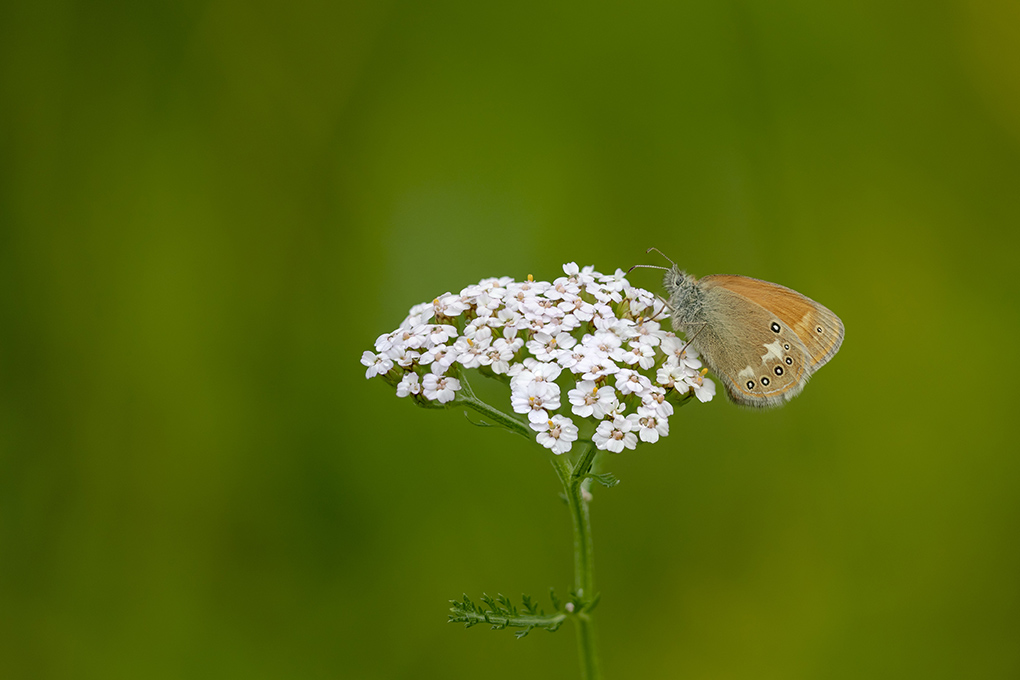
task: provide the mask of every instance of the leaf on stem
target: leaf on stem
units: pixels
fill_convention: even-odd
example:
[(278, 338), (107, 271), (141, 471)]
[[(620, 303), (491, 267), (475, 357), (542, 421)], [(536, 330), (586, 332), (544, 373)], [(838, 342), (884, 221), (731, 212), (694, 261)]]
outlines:
[(485, 622), (494, 630), (511, 627), (523, 629), (514, 634), (519, 640), (535, 628), (543, 628), (551, 632), (558, 630), (566, 616), (565, 612), (548, 616), (536, 606), (531, 597), (527, 595), (522, 596), (522, 614), (509, 598), (501, 594), (494, 597), (487, 594), (481, 594), (482, 604), (476, 604), (465, 593), (462, 600), (450, 600), (451, 605), (448, 621), (462, 623), (469, 627)]
[(611, 473), (591, 474), (590, 472), (586, 477), (594, 480), (606, 487), (611, 489), (622, 481), (617, 478)]

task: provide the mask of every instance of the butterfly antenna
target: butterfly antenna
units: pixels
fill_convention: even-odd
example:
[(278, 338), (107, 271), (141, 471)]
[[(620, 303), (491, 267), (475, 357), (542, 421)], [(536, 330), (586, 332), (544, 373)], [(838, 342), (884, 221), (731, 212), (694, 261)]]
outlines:
[(628, 275), (634, 268), (651, 268), (661, 270), (667, 270), (668, 272), (669, 268), (653, 265), (643, 264), (636, 264), (627, 270)]
[(658, 249), (654, 247), (651, 247), (646, 250), (646, 254), (654, 251), (671, 263), (672, 266), (676, 267), (676, 264), (668, 257)]

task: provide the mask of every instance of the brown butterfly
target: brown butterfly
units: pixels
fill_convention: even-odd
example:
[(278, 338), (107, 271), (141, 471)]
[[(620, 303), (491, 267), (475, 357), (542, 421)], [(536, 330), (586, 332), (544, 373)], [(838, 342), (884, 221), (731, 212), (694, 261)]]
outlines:
[(844, 325), (833, 312), (802, 294), (780, 285), (748, 277), (733, 275), (711, 275), (698, 279), (684, 272), (674, 263), (664, 276), (664, 286), (668, 292), (674, 330), (683, 333), (692, 347), (723, 384), (731, 400), (739, 404), (761, 408), (779, 406), (800, 393), (810, 376), (833, 357), (840, 348), (844, 335)]

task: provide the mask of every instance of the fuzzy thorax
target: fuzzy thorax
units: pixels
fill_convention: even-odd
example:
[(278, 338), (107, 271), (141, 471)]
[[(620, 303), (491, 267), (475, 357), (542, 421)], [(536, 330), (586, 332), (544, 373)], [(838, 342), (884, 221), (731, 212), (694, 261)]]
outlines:
[(699, 287), (696, 279), (674, 265), (665, 275), (663, 285), (669, 295), (669, 305), (675, 320), (675, 325), (688, 326), (692, 324), (703, 324), (704, 291)]

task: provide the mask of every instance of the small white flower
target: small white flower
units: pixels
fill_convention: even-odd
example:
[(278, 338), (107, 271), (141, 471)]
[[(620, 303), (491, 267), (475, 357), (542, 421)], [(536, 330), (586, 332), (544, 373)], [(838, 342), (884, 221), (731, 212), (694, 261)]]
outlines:
[[(651, 390), (642, 397), (642, 407), (646, 409), (652, 414), (661, 419), (666, 419), (673, 414), (674, 408), (672, 404), (666, 400), (666, 391), (661, 387), (653, 386)], [(638, 412), (641, 413), (640, 407)]]
[(575, 281), (582, 288), (596, 283), (596, 276), (601, 276), (594, 269), (594, 265), (587, 265), (578, 271), (576, 263), (568, 263), (563, 269), (570, 279)]
[(491, 317), (495, 311), (501, 308), (502, 300), (494, 296), (488, 292), (483, 292), (477, 296), (475, 303), (475, 310), (479, 317)]
[(606, 409), (604, 417), (607, 420), (611, 421), (618, 417), (626, 417), (627, 403), (614, 397), (614, 400), (610, 408)]
[(419, 381), (419, 376), (413, 372), (408, 372), (403, 376), (396, 389), (396, 395), (399, 397), (405, 397), (412, 394), (416, 395), (421, 392), (422, 387)]
[(486, 326), (478, 327), (470, 324), (465, 330), (464, 335), (460, 336), (454, 344), (454, 349), (457, 355), (457, 362), (462, 364), (466, 368), (476, 368), (484, 363), (489, 345), (491, 341), (491, 329)]
[(587, 380), (598, 380), (614, 374), (618, 370), (618, 366), (610, 360), (606, 359), (601, 361), (591, 361), (586, 363), (582, 375), (582, 379)]
[(548, 383), (554, 388), (557, 395), (559, 394), (559, 387), (554, 383), (563, 369), (557, 364), (549, 362), (541, 362), (528, 356), (520, 366), (522, 367), (514, 372), (512, 378), (512, 386), (523, 387), (532, 382)]
[(599, 419), (605, 416), (605, 414), (615, 408), (617, 401), (614, 388), (610, 386), (598, 387), (594, 381), (580, 381), (576, 388), (568, 391), (568, 399), (571, 404), (571, 411), (581, 417), (593, 417)]
[(576, 298), (580, 292), (580, 287), (577, 282), (567, 277), (560, 277), (555, 280), (550, 288), (545, 292), (545, 296), (552, 300), (563, 300)]
[(585, 345), (593, 346), (614, 361), (618, 362), (622, 362), (626, 351), (622, 347), (623, 339), (615, 333), (608, 330), (597, 331), (593, 336), (586, 336), (581, 340)]
[(425, 375), (422, 386), (423, 390), (423, 394), (427, 399), (445, 403), (452, 401), (455, 397), (455, 392), (461, 389), (460, 381), (451, 377), (430, 373)]
[(617, 372), (619, 368), (611, 359), (599, 350), (595, 350), (587, 353), (582, 361), (575, 366), (571, 368), (572, 372), (577, 373), (581, 373), (584, 380), (597, 380)]
[(412, 349), (420, 349), (425, 347), (428, 343), (429, 326), (425, 324), (419, 324), (402, 330), (400, 338), (403, 346)]
[(462, 336), (467, 336), (474, 339), (474, 335), (484, 328), (488, 329), (491, 338), (492, 332), (492, 324), (489, 323), (490, 319), (485, 317), (477, 317), (473, 319), (466, 325)]
[(716, 391), (716, 387), (714, 382), (705, 378), (706, 368), (689, 381), (689, 382), (696, 398), (703, 403), (711, 400), (714, 396)]
[(695, 371), (701, 368), (702, 364), (698, 357), (697, 353), (690, 349), (687, 342), (679, 338), (671, 333), (667, 333), (661, 342), (661, 349), (670, 361), (683, 368), (688, 368)]
[(631, 394), (642, 395), (652, 388), (652, 382), (644, 375), (631, 369), (620, 369), (616, 374), (615, 378), (617, 387), (622, 394)]
[(556, 362), (562, 367), (570, 370), (575, 373), (579, 371), (574, 369), (579, 363), (585, 359), (585, 349), (583, 345), (576, 345), (572, 350), (564, 351), (557, 355)]
[(630, 285), (624, 287), (624, 295), (631, 300), (630, 309), (632, 314), (639, 315), (650, 310), (655, 317), (656, 305), (658, 298), (652, 293), (644, 289), (631, 287)]
[(669, 368), (670, 375), (674, 383), (690, 383), (698, 373), (696, 370), (687, 367), (683, 365), (677, 365), (673, 359), (669, 359), (664, 366)]
[(454, 326), (446, 324), (434, 324), (429, 327), (428, 343), (432, 346), (442, 345), (452, 338), (457, 337), (458, 333)]
[(608, 305), (620, 302), (622, 298), (620, 290), (614, 290), (605, 286), (601, 279), (600, 282), (586, 285), (585, 289), (600, 302)]
[(510, 342), (502, 338), (498, 338), (486, 350), (484, 355), (480, 360), (480, 364), (490, 366), (493, 372), (497, 374), (506, 374), (509, 369), (509, 362), (523, 343), (520, 339)]
[(455, 348), (445, 345), (440, 345), (433, 348), (421, 355), (419, 362), (422, 365), (432, 365), (431, 370), (435, 374), (444, 374), (457, 359), (458, 353)]
[(462, 348), (458, 347), (457, 357), (456, 361), (466, 368), (476, 368), (483, 365), (483, 360), (486, 355), (487, 347), (481, 344), (472, 344), (470, 340), (462, 338), (467, 346)]
[(469, 308), (469, 303), (459, 296), (448, 292), (433, 300), (433, 306), (434, 312), (437, 317), (454, 317), (458, 316)]
[(563, 311), (565, 315), (560, 323), (566, 324), (568, 318), (577, 320), (579, 326), (581, 322), (590, 322), (596, 314), (596, 306), (579, 297), (576, 298), (563, 300), (558, 305), (559, 309)]
[(622, 292), (627, 285), (626, 276), (626, 272), (618, 268), (614, 274), (610, 275), (606, 275), (599, 277), (599, 281), (605, 289), (617, 292)]
[(595, 328), (597, 332), (604, 333), (611, 333), (611, 329), (617, 320), (611, 307), (607, 306), (603, 306), (605, 311), (600, 306), (596, 306), (596, 314), (593, 318), (591, 323)]
[(379, 353), (386, 353), (393, 349), (396, 344), (400, 343), (401, 331), (402, 330), (398, 329), (390, 333), (381, 335), (380, 335), (375, 342), (375, 350)]
[(539, 444), (550, 449), (557, 455), (568, 452), (572, 446), (572, 442), (578, 438), (578, 429), (571, 420), (561, 415), (555, 415), (550, 419), (543, 421), (530, 423), (531, 428), (538, 433), (536, 438)]
[(656, 321), (648, 319), (642, 319), (640, 323), (636, 324), (634, 328), (636, 335), (631, 341), (632, 346), (635, 342), (644, 345), (659, 346), (666, 335), (661, 331), (659, 323)]
[(382, 353), (377, 355), (370, 351), (365, 350), (362, 355), (361, 363), (367, 367), (366, 378), (370, 378), (388, 373), (392, 369), (393, 365), (392, 360)]
[[(559, 408), (560, 402), (558, 387), (553, 384), (532, 381), (521, 387), (512, 387), (511, 404), (515, 413), (527, 414), (530, 422), (539, 422), (550, 419), (547, 411)], [(556, 386), (556, 391), (551, 390)]]
[(498, 329), (502, 329), (503, 337), (510, 341), (516, 338), (518, 331), (527, 327), (527, 320), (519, 313), (507, 308), (500, 308), (495, 316), (489, 317), (491, 326)]
[(635, 322), (629, 319), (621, 319), (615, 318), (606, 320), (611, 322), (607, 328), (608, 331), (618, 336), (622, 341), (634, 339), (640, 335)]
[(494, 297), (501, 298), (505, 295), (506, 286), (514, 282), (511, 277), (501, 277), (499, 278), (490, 278), (484, 279), (474, 286), (469, 286), (469, 288), (487, 292)]
[(616, 317), (613, 307), (611, 305), (601, 302), (595, 302), (593, 305), (594, 314), (591, 320), (591, 323), (597, 326), (604, 321), (611, 323)]
[(410, 309), (408, 315), (400, 325), (401, 328), (412, 328), (427, 323), (433, 317), (433, 310), (432, 303), (420, 303)]
[(560, 332), (570, 332), (580, 327), (582, 322), (573, 315), (571, 314), (566, 314), (559, 319), (556, 325)]
[(600, 423), (592, 439), (598, 449), (618, 453), (622, 452), (624, 448), (635, 449), (639, 438), (632, 432), (633, 424), (627, 418), (617, 417), (611, 421), (605, 420)]
[(638, 436), (640, 440), (649, 443), (656, 443), (660, 437), (667, 436), (669, 431), (667, 419), (659, 418), (654, 414), (640, 408), (638, 413), (627, 416), (627, 420), (631, 422), (633, 430), (637, 431)]
[(420, 359), (420, 352), (405, 347), (399, 348), (394, 347), (387, 355), (398, 365), (404, 368), (410, 368)]
[(576, 344), (576, 339), (568, 333), (561, 332), (554, 336), (546, 332), (539, 332), (534, 335), (532, 340), (527, 343), (528, 350), (540, 361), (548, 362), (554, 360), (564, 350), (568, 350)]
[(469, 307), (469, 308), (475, 306), (478, 296), (490, 289), (480, 284), (472, 284), (462, 289), (459, 294), (460, 301)]
[(514, 295), (518, 292), (524, 292), (527, 297), (533, 297), (541, 294), (550, 287), (550, 283), (543, 281), (535, 281), (532, 275), (529, 274), (525, 280), (518, 282), (513, 282), (507, 285), (508, 292)]
[(667, 361), (667, 363), (657, 369), (656, 376), (656, 384), (668, 389), (674, 388), (676, 378), (672, 375), (672, 368)]
[(555, 323), (564, 316), (564, 312), (558, 307), (556, 301), (543, 297), (533, 297), (525, 300), (522, 304), (521, 310), (524, 315), (531, 323), (532, 328), (541, 328), (549, 324)]
[(656, 363), (658, 356), (654, 347), (646, 344), (636, 344), (632, 343), (632, 348), (624, 354), (623, 361), (629, 365), (637, 365), (646, 370), (652, 368)]
[(515, 311), (520, 311), (523, 306), (531, 300), (542, 294), (542, 292), (551, 285), (547, 282), (535, 282), (530, 274), (527, 281), (511, 283), (507, 286), (505, 300), (506, 307)]

